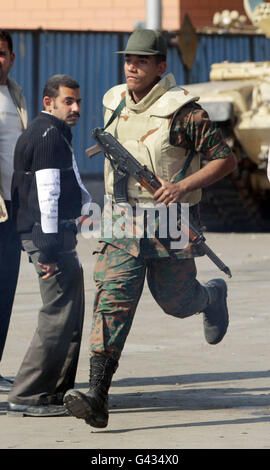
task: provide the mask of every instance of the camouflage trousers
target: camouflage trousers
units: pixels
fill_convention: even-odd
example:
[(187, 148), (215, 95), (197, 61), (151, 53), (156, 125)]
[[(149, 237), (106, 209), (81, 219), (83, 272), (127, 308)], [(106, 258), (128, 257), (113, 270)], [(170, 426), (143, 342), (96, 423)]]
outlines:
[(90, 346), (91, 354), (102, 354), (108, 357), (118, 360), (124, 347), (143, 288), (146, 276), (150, 291), (156, 301), (165, 313), (180, 318), (184, 318), (203, 311), (208, 301), (208, 295), (206, 290), (196, 279), (197, 270), (193, 258), (186, 259), (162, 258), (146, 258), (142, 252), (137, 258), (125, 251), (106, 243), (101, 243), (94, 273), (94, 277), (97, 288), (94, 305)]

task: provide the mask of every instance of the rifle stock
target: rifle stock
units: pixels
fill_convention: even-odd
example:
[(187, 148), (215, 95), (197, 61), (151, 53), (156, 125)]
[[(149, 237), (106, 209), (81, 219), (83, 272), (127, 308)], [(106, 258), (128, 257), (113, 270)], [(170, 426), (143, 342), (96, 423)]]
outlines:
[[(114, 171), (127, 178), (131, 176), (135, 179), (152, 194), (162, 185), (154, 174), (146, 166), (142, 165), (108, 132), (103, 131), (102, 129), (97, 128), (93, 130), (92, 135), (98, 145), (93, 147), (100, 149), (111, 162), (114, 168)], [(204, 254), (223, 272), (230, 277), (232, 277), (231, 271), (213, 251), (208, 246), (205, 242), (205, 238), (190, 221), (185, 221), (181, 215), (181, 206), (178, 202), (177, 207), (178, 216), (177, 220), (182, 229), (186, 230), (190, 241), (194, 244), (198, 245)], [(117, 202), (121, 202), (128, 201), (127, 196), (127, 192), (123, 193)], [(92, 156), (96, 153), (90, 152), (91, 156)], [(100, 150), (95, 152), (100, 153)]]

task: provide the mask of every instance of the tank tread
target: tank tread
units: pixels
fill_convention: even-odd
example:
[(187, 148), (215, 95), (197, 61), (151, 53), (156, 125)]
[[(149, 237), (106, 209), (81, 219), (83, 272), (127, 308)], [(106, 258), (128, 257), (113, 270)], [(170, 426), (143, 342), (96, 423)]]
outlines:
[(241, 181), (235, 180), (233, 175), (229, 175), (218, 182), (204, 189), (202, 199), (200, 206), (201, 224), (205, 227), (204, 231), (215, 232), (238, 232), (242, 233), (249, 232), (270, 232), (270, 217), (263, 214), (261, 205)]

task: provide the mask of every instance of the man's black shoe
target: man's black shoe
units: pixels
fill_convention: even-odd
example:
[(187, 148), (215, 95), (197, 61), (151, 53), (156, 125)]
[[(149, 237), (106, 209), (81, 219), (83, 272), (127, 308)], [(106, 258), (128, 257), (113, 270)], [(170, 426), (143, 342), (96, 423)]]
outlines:
[(10, 391), (13, 385), (13, 381), (11, 379), (4, 377), (1, 374), (0, 377), (0, 392), (7, 393)]
[(204, 331), (205, 337), (208, 343), (213, 345), (218, 343), (222, 340), (226, 333), (228, 326), (229, 322), (229, 318), (227, 306), (227, 287), (226, 282), (222, 279), (214, 279), (207, 282), (205, 286), (207, 290), (209, 297), (209, 302), (207, 306), (204, 311)]
[(67, 416), (68, 412), (64, 406), (50, 405), (20, 405), (12, 403), (9, 403), (9, 408), (8, 415), (13, 416), (21, 416), (42, 417), (63, 416)]

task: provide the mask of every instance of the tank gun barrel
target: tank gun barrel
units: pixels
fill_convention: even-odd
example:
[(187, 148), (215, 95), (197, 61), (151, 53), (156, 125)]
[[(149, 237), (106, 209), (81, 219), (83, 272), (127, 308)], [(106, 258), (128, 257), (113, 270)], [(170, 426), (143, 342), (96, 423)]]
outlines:
[(210, 75), (210, 81), (229, 80), (244, 80), (261, 79), (266, 77), (270, 77), (270, 61), (266, 61), (262, 62), (253, 62), (235, 63), (227, 62), (212, 64)]

